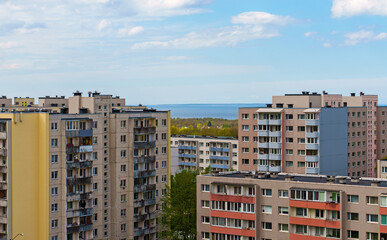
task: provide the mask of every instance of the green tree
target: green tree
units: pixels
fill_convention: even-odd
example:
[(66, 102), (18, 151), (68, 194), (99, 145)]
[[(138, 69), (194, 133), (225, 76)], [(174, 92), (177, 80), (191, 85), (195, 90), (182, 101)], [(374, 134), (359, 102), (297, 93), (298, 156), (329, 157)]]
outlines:
[(162, 206), (160, 222), (163, 229), (161, 233), (161, 237), (170, 239), (171, 240), (176, 240), (180, 239), (185, 240), (196, 240), (196, 180), (197, 172), (184, 170), (171, 177), (171, 181), (170, 186), (167, 186), (167, 194), (161, 199), (162, 203)]

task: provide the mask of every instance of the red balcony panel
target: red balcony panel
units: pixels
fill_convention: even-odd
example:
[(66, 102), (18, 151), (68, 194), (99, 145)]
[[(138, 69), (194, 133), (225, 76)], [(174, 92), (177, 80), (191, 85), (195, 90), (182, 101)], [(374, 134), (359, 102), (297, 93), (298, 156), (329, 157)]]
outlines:
[(295, 234), (290, 234), (289, 240), (321, 240), (332, 239), (330, 238), (329, 238), (314, 236), (303, 235)]
[(213, 201), (225, 201), (232, 202), (249, 203), (254, 204), (255, 202), (255, 197), (240, 196), (226, 195), (215, 194), (211, 194), (210, 199)]
[(387, 215), (387, 207), (380, 207), (379, 210), (380, 214), (383, 215)]
[(241, 229), (229, 228), (225, 227), (221, 227), (211, 226), (211, 232), (213, 233), (217, 233), (235, 235), (246, 236), (251, 237), (255, 237), (255, 230)]
[(295, 217), (289, 217), (289, 222), (290, 224), (303, 225), (313, 226), (320, 227), (324, 227), (340, 229), (340, 221), (334, 221), (318, 219), (309, 218)]
[(294, 200), (290, 200), (289, 202), (289, 206), (292, 207), (308, 208), (317, 209), (322, 209), (329, 210), (340, 211), (340, 204), (338, 203), (334, 203), (318, 202), (308, 201)]
[(387, 233), (387, 226), (383, 225), (380, 225), (380, 233)]
[(215, 217), (230, 218), (236, 219), (251, 220), (255, 221), (255, 214), (253, 213), (243, 213), (233, 212), (221, 211), (211, 210), (211, 217)]

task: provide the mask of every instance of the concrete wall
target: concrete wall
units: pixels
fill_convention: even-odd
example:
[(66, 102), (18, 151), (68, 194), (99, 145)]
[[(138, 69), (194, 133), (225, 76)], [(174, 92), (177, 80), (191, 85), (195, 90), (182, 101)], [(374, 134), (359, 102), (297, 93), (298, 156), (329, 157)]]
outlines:
[(348, 109), (346, 108), (322, 108), (320, 114), (319, 120), (320, 138), (320, 147), (319, 151), (320, 155), (320, 174), (327, 175), (340, 175), (344, 176), (347, 175), (347, 169), (348, 139), (347, 134), (348, 136), (348, 113), (347, 115)]

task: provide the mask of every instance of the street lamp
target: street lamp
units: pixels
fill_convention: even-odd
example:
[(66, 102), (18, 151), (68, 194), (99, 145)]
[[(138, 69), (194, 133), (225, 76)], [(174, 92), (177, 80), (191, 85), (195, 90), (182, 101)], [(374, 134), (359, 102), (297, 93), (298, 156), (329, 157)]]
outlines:
[(9, 240), (14, 240), (15, 239), (19, 236), (24, 236), (24, 234), (22, 233), (20, 233), (18, 234), (14, 237)]

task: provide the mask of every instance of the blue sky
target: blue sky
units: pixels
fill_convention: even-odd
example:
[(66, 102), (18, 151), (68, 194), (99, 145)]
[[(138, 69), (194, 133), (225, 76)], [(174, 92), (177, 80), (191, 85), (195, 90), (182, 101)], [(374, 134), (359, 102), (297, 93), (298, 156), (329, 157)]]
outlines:
[(87, 91), (96, 90), (125, 97), (128, 104), (197, 103), (241, 103), (270, 102), (272, 95), (299, 92), (303, 90), (346, 94), (363, 91), (370, 94), (379, 94), (380, 103), (387, 103), (387, 70), (386, 66), (387, 50), (387, 0), (225, 0), (60, 0), (56, 1), (42, 0), (0, 0), (0, 82), (2, 86), (1, 95), (22, 96), (69, 95), (76, 90)]

